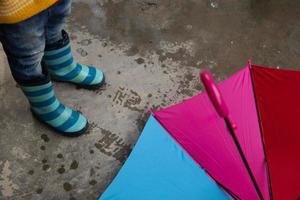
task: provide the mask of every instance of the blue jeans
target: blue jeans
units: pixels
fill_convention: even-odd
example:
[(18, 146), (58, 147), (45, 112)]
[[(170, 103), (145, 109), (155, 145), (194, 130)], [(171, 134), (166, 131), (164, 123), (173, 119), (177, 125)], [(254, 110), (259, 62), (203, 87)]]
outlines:
[(0, 39), (8, 60), (12, 75), (17, 82), (22, 83), (32, 82), (34, 80), (44, 79), (46, 75), (45, 74), (41, 64), (42, 58), (44, 54), (44, 50), (46, 46), (54, 43), (62, 39), (62, 31), (65, 19), (71, 12), (71, 0), (59, 0), (57, 3), (38, 14), (24, 21), (14, 24), (0, 24)]

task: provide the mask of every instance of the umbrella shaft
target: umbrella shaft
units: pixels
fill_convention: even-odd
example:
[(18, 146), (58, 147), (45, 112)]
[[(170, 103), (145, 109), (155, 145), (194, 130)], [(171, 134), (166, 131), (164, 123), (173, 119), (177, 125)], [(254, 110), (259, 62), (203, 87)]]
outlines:
[(227, 118), (225, 118), (225, 121), (231, 135), (236, 146), (244, 164), (248, 173), (250, 177), (252, 182), (253, 182), (255, 188), (260, 199), (260, 200), (264, 200), (263, 196), (259, 188), (257, 183), (251, 170), (248, 162), (246, 158), (239, 142), (237, 138), (235, 133), (235, 129), (231, 126), (231, 123), (229, 119)]

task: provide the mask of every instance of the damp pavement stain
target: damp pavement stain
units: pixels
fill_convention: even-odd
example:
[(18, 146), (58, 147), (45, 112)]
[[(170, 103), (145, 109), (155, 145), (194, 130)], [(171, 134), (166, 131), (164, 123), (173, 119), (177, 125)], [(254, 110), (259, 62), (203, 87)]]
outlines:
[(60, 174), (62, 174), (66, 171), (63, 165), (61, 167), (57, 169), (57, 172)]
[(13, 173), (10, 168), (11, 163), (8, 161), (3, 161), (5, 162), (0, 161), (0, 192), (4, 198), (8, 198), (13, 197), (15, 191), (19, 189), (18, 185), (15, 184), (12, 179), (12, 173)]
[(73, 160), (70, 166), (70, 169), (74, 170), (77, 169), (79, 164), (78, 161), (74, 160), (74, 162)]
[(63, 186), (64, 190), (68, 192), (71, 190), (72, 190), (72, 185), (70, 183), (66, 182), (63, 184)]
[(64, 104), (80, 111), (89, 118), (90, 126), (87, 134), (77, 138), (67, 138), (53, 132), (32, 117), (29, 106), (20, 89), (12, 79), (3, 50), (0, 48), (0, 132), (0, 200), (38, 200), (73, 199), (94, 200), (101, 194), (114, 178), (131, 151), (149, 116), (149, 109), (154, 111), (182, 101), (191, 96), (198, 94), (202, 87), (198, 77), (199, 70), (206, 68), (210, 69), (219, 81), (224, 79), (245, 65), (248, 58), (252, 58), (254, 63), (282, 68), (299, 68), (300, 58), (300, 31), (299, 16), (300, 2), (284, 0), (273, 1), (247, 0), (243, 1), (195, 0), (152, 1), (138, 0), (129, 1), (121, 0), (73, 0), (72, 15), (68, 20), (66, 29), (69, 33), (75, 58), (82, 63), (99, 67), (105, 72), (107, 84), (96, 91), (87, 90), (70, 84), (54, 83), (54, 88), (58, 97)]

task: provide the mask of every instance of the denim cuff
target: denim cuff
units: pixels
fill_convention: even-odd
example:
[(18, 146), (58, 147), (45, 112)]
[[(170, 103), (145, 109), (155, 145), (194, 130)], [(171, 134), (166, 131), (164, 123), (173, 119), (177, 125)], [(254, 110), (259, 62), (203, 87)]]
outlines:
[(56, 50), (61, 48), (69, 44), (70, 40), (69, 39), (68, 33), (64, 30), (63, 29), (61, 33), (62, 35), (62, 39), (56, 42), (51, 44), (47, 44), (45, 48), (45, 52), (46, 51)]
[(47, 83), (51, 80), (50, 77), (50, 76), (47, 69), (46, 68), (44, 64), (42, 64), (42, 75), (37, 77), (33, 77), (33, 78), (26, 80), (22, 80), (14, 78), (17, 83), (23, 86), (33, 86), (42, 85)]

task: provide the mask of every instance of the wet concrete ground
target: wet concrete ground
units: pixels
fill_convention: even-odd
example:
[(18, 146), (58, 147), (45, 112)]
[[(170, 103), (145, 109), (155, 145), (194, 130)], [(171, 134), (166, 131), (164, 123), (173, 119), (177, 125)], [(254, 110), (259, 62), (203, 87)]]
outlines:
[(28, 104), (10, 75), (5, 56), (1, 50), (0, 58), (0, 200), (7, 200), (66, 200), (92, 200), (101, 194), (114, 177), (126, 159), (137, 139), (147, 118), (149, 109), (157, 109), (173, 104), (198, 93), (202, 87), (197, 78), (200, 69), (207, 68), (212, 69), (218, 81), (224, 79), (245, 65), (248, 58), (252, 58), (254, 63), (274, 67), (300, 69), (300, 2), (285, 0), (226, 0), (110, 0), (75, 0), (73, 4), (73, 12), (67, 24), (67, 29), (71, 34), (74, 53), (79, 62), (100, 66), (107, 75), (107, 84), (103, 89), (96, 91), (88, 91), (68, 84), (56, 83), (55, 88), (59, 99), (67, 105), (80, 110), (89, 118), (91, 125), (88, 134), (78, 138), (66, 138), (58, 135), (34, 119), (30, 113)]

